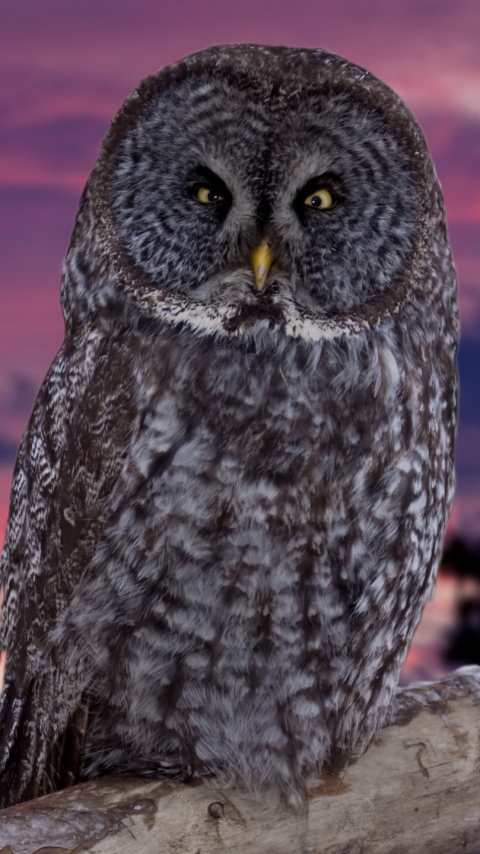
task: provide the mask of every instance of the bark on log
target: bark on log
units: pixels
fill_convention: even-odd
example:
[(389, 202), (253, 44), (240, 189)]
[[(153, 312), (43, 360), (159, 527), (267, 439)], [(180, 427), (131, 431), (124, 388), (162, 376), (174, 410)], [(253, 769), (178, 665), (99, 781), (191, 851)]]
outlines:
[(311, 781), (305, 805), (297, 809), (282, 807), (270, 793), (256, 797), (237, 790), (208, 784), (172, 786), (136, 778), (109, 777), (97, 780), (0, 812), (0, 854), (174, 854), (320, 854), (465, 854), (480, 853), (480, 667), (465, 667), (440, 682), (414, 686), (399, 691), (391, 722), (365, 754), (340, 759), (333, 772), (324, 771), (320, 778)]

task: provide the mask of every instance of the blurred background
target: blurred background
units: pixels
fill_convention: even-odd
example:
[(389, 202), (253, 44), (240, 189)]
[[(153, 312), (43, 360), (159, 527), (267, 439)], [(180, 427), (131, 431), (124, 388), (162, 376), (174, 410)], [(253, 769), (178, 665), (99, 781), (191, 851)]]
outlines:
[(480, 3), (472, 0), (236, 0), (0, 0), (0, 291), (0, 546), (4, 535), (12, 470), (17, 449), (39, 386), (64, 336), (59, 301), (59, 275), (82, 188), (98, 154), (101, 140), (121, 102), (142, 77), (189, 53), (212, 44), (244, 41), (326, 48), (364, 66), (397, 90), (419, 119), (430, 146), (445, 195), (450, 234), (459, 275), (462, 334), (460, 354), (461, 393), (460, 424), (457, 447), (457, 495), (447, 534), (444, 556), (434, 601), (427, 605), (404, 671), (403, 682), (436, 678), (464, 663), (480, 663), (480, 52)]

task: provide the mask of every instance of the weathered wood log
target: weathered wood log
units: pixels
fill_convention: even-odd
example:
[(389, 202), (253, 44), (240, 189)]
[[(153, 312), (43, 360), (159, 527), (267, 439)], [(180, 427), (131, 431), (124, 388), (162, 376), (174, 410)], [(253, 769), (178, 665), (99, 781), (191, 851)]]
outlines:
[(119, 776), (100, 779), (0, 812), (0, 854), (174, 854), (342, 854), (477, 854), (480, 850), (480, 667), (466, 667), (440, 682), (408, 687), (399, 691), (391, 721), (365, 754), (339, 758), (334, 771), (324, 771), (319, 778), (310, 782), (305, 805), (294, 809), (280, 804), (273, 794), (251, 795), (209, 783), (173, 787), (158, 782)]

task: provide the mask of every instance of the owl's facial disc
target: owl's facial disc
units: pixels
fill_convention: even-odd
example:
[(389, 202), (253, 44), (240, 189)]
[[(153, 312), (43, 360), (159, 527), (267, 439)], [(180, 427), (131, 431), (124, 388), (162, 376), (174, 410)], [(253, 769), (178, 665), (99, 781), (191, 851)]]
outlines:
[(400, 134), (396, 137), (389, 117), (348, 92), (310, 81), (301, 91), (294, 84), (289, 92), (288, 71), (278, 92), (263, 72), (256, 77), (254, 67), (247, 83), (229, 75), (215, 75), (211, 68), (204, 74), (183, 78), (144, 103), (142, 117), (123, 134), (111, 176), (110, 203), (125, 252), (158, 289), (180, 295), (195, 304), (225, 307), (272, 304), (293, 306), (296, 311), (322, 317), (346, 313), (394, 290), (411, 254), (418, 223), (419, 203), (409, 153)]

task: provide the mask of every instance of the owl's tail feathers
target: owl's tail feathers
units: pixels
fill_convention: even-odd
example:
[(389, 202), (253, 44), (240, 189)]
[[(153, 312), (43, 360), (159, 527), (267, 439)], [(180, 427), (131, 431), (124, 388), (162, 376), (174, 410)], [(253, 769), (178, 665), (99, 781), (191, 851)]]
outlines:
[(19, 688), (12, 679), (5, 681), (0, 708), (0, 809), (41, 796), (73, 784), (79, 780), (80, 754), (84, 740), (87, 717), (87, 704), (81, 703), (58, 735), (55, 714), (49, 698), (50, 694), (42, 680), (33, 679)]

